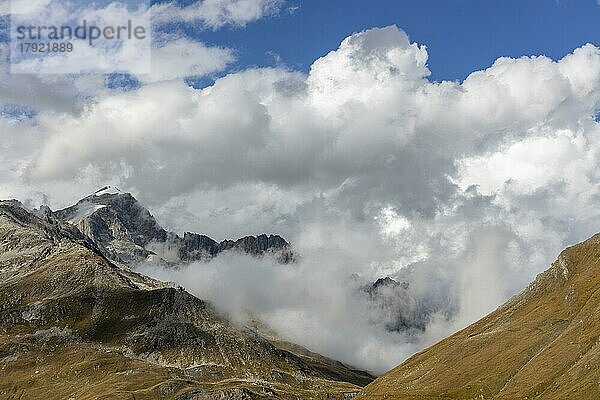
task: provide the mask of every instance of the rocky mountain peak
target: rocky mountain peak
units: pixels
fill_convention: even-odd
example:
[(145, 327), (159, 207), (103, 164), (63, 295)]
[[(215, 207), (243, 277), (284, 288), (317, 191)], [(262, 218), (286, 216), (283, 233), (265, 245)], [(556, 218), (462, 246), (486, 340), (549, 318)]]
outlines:
[(418, 299), (411, 293), (409, 283), (405, 282), (399, 282), (389, 277), (378, 278), (373, 284), (368, 284), (362, 288), (375, 307), (380, 308), (380, 313), (384, 318), (383, 322), (387, 329), (391, 331), (403, 332), (424, 331), (429, 319), (429, 314), (426, 307), (418, 303)]
[(167, 241), (167, 232), (158, 223), (148, 210), (144, 207), (129, 193), (125, 193), (115, 188), (107, 186), (84, 198), (72, 206), (56, 212), (56, 217), (61, 220), (73, 224), (78, 228), (114, 259), (118, 261), (130, 262), (144, 260), (152, 254), (144, 248), (152, 241)]
[(224, 251), (235, 250), (255, 256), (273, 254), (280, 263), (288, 263), (294, 261), (294, 256), (290, 249), (290, 244), (279, 235), (267, 235), (249, 236), (236, 240), (225, 240), (220, 243), (205, 235), (187, 232), (181, 237), (175, 233), (164, 230), (148, 209), (141, 205), (133, 195), (112, 186), (106, 186), (79, 201), (75, 205), (53, 213), (59, 220), (73, 224), (96, 243), (100, 248), (114, 260), (129, 263), (138, 263), (150, 260), (168, 265), (173, 264), (189, 263), (197, 261), (207, 261)]
[(398, 282), (395, 280), (389, 277), (385, 277), (383, 278), (379, 278), (372, 286), (372, 290), (376, 290), (381, 287), (386, 287), (395, 288), (400, 287), (403, 289), (408, 289), (409, 285), (407, 282)]
[(125, 194), (119, 188), (112, 186), (105, 186), (94, 193), (93, 195), (98, 197), (106, 195), (116, 195)]

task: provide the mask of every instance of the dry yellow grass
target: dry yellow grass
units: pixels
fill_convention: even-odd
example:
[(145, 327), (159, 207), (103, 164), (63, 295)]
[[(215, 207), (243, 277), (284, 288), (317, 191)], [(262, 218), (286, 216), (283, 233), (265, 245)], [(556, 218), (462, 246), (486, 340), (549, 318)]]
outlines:
[(551, 268), (539, 275), (527, 289), (484, 318), (446, 339), (415, 355), (399, 366), (377, 379), (360, 393), (359, 399), (571, 399), (592, 400), (600, 398), (600, 234), (563, 251)]

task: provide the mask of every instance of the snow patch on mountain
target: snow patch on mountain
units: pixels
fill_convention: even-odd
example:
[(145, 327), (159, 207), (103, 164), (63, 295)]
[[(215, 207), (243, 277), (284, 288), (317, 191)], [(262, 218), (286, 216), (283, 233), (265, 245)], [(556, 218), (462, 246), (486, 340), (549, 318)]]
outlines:
[(121, 190), (116, 187), (112, 186), (106, 186), (94, 193), (95, 196), (101, 196), (107, 194), (113, 195), (124, 194)]
[(99, 210), (106, 207), (106, 205), (102, 205), (94, 204), (90, 202), (84, 202), (79, 204), (78, 203), (75, 213), (68, 221), (71, 223), (76, 223), (90, 216)]

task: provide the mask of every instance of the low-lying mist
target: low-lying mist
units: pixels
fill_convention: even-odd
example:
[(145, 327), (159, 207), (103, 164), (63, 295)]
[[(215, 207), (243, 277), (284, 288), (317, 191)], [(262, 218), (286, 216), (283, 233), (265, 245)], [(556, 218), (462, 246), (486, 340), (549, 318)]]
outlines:
[[(139, 271), (158, 279), (177, 283), (201, 299), (209, 301), (235, 323), (244, 324), (256, 319), (265, 324), (281, 338), (301, 345), (311, 350), (354, 366), (379, 374), (395, 366), (417, 351), (431, 344), (482, 315), (485, 311), (473, 314), (472, 305), (477, 304), (485, 308), (487, 303), (485, 299), (466, 304), (467, 298), (458, 295), (460, 290), (468, 296), (484, 296), (483, 291), (493, 292), (485, 277), (485, 265), (495, 268), (486, 257), (498, 255), (486, 247), (487, 243), (476, 243), (479, 250), (474, 253), (477, 266), (475, 273), (461, 263), (462, 270), (468, 271), (472, 281), (453, 277), (459, 265), (456, 261), (444, 265), (446, 276), (438, 272), (439, 265), (432, 263), (422, 263), (416, 267), (403, 270), (393, 278), (402, 280), (396, 287), (384, 287), (373, 297), (372, 270), (366, 265), (360, 265), (335, 250), (315, 250), (303, 253), (296, 263), (280, 264), (271, 256), (257, 258), (232, 251), (220, 255), (209, 262), (199, 262), (168, 269), (150, 264), (138, 266)], [(469, 287), (480, 287), (475, 292)]]
[(422, 337), (409, 337), (403, 334), (388, 332), (379, 311), (361, 288), (361, 281), (347, 273), (346, 268), (323, 254), (305, 256), (297, 263), (285, 265), (279, 264), (270, 257), (257, 258), (232, 252), (218, 256), (208, 263), (195, 263), (174, 269), (170, 269), (149, 265), (141, 266), (139, 271), (161, 280), (177, 282), (198, 297), (209, 301), (236, 323), (244, 324), (254, 317), (264, 323), (281, 337), (327, 356), (376, 373), (380, 373), (399, 363), (403, 359), (423, 346), (427, 341), (425, 333)]

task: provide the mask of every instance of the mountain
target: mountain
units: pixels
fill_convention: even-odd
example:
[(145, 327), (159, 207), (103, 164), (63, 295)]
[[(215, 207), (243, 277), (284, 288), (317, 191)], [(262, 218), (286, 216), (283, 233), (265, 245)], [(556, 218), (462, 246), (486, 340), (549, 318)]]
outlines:
[(141, 261), (146, 259), (154, 253), (144, 248), (154, 242), (165, 242), (169, 235), (158, 223), (146, 208), (140, 205), (131, 194), (122, 192), (115, 188), (106, 187), (93, 194), (84, 198), (72, 206), (54, 213), (56, 217), (63, 221), (74, 225), (102, 249), (109, 257), (125, 262)]
[(419, 299), (410, 291), (410, 284), (407, 282), (398, 282), (389, 277), (379, 279), (372, 284), (363, 287), (363, 291), (367, 294), (368, 298), (379, 310), (381, 315), (384, 319), (384, 324), (387, 330), (391, 332), (401, 332), (407, 334), (414, 333), (418, 334), (424, 331), (429, 320), (430, 315), (420, 303)]
[(196, 261), (207, 261), (224, 251), (238, 251), (255, 256), (273, 255), (281, 264), (294, 261), (295, 256), (291, 250), (290, 244), (278, 235), (269, 235), (249, 236), (236, 240), (225, 240), (219, 243), (207, 236), (188, 232), (182, 237), (161, 227), (149, 211), (144, 207), (129, 193), (125, 193), (114, 187), (106, 186), (95, 193), (82, 199), (72, 206), (52, 213), (59, 219), (74, 225), (100, 247), (106, 255), (114, 261), (128, 263), (155, 262), (167, 265), (175, 265), (189, 263)]
[[(102, 200), (79, 214), (63, 211), (61, 218), (85, 215), (84, 231), (94, 234), (92, 238), (54, 216), (48, 209), (39, 210), (35, 215), (22, 208), (17, 201), (0, 201), (0, 399), (220, 399), (224, 400), (269, 399), (346, 399), (354, 396), (362, 386), (372, 380), (371, 376), (293, 345), (281, 342), (248, 327), (235, 326), (217, 313), (212, 306), (180, 288), (174, 288), (135, 272), (122, 263), (115, 263), (104, 252), (104, 238), (129, 241), (140, 248), (149, 240), (164, 237), (164, 232), (146, 212), (136, 206), (129, 195), (108, 193), (98, 195)], [(121, 209), (130, 211), (131, 220), (118, 214)], [(88, 218), (102, 209), (104, 219)]]
[(258, 257), (266, 255), (274, 255), (278, 262), (285, 264), (295, 261), (295, 257), (290, 248), (290, 244), (278, 235), (269, 235), (263, 234), (256, 236), (246, 236), (235, 241), (231, 240), (225, 240), (218, 242), (205, 235), (186, 232), (183, 238), (171, 233), (165, 242), (154, 244), (154, 248), (161, 253), (165, 250), (159, 246), (164, 246), (170, 249), (177, 248), (177, 254), (176, 260), (185, 263), (197, 261), (207, 261), (222, 252), (229, 251), (240, 251), (247, 254)]
[(412, 357), (399, 366), (375, 380), (360, 393), (359, 399), (600, 399), (600, 233), (584, 242), (564, 250), (549, 269), (539, 275), (524, 291), (484, 318)]

